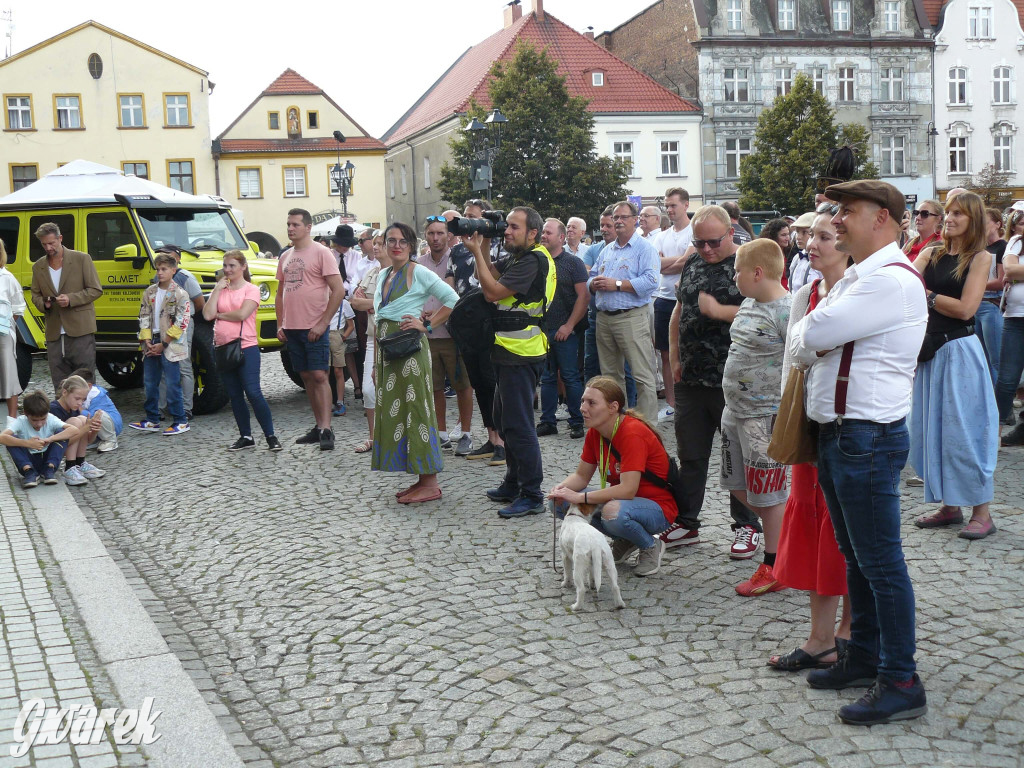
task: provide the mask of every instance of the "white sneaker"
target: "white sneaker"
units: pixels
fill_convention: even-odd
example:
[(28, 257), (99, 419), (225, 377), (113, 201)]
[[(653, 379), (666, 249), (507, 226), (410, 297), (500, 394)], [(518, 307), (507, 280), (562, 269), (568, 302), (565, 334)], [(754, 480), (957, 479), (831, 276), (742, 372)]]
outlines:
[(99, 478), (105, 475), (106, 471), (99, 468), (86, 461), (85, 460), (78, 468), (86, 479), (94, 479)]
[(566, 403), (562, 403), (557, 407), (555, 415), (556, 421), (567, 421), (570, 417), (570, 413), (568, 407)]
[(658, 422), (669, 420), (673, 418), (674, 413), (674, 409), (670, 406), (666, 406), (659, 411), (658, 416)]
[(919, 476), (915, 475), (907, 479), (906, 484), (912, 487), (923, 487), (925, 481)]
[(464, 433), (462, 429), (461, 422), (457, 422), (454, 426), (448, 433), (449, 439), (454, 442), (458, 442), (461, 438)]
[(87, 484), (88, 481), (79, 467), (75, 466), (64, 471), (64, 477), (66, 485), (71, 486), (77, 486)]
[(115, 439), (115, 441), (100, 441), (97, 446), (97, 451), (100, 453), (111, 452), (118, 449), (118, 443)]
[(742, 525), (735, 530), (734, 541), (730, 549), (730, 559), (748, 559), (754, 556), (758, 549), (761, 539), (762, 534), (750, 525)]

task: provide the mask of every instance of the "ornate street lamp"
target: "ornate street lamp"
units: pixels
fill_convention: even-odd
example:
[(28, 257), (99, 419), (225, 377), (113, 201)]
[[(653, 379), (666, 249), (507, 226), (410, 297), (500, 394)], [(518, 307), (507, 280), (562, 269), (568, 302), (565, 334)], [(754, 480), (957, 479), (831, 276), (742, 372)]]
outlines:
[(340, 154), (340, 145), (346, 140), (341, 132), (337, 130), (333, 132), (334, 138), (339, 142), (338, 151), (338, 162), (332, 168), (330, 172), (331, 177), (338, 189), (342, 204), (343, 216), (347, 218), (348, 214), (347, 205), (347, 197), (349, 196), (354, 175), (355, 166), (349, 160), (342, 166)]
[(463, 130), (469, 135), (474, 159), (471, 167), (470, 180), (474, 191), (486, 190), (488, 201), (492, 196), (493, 173), (492, 169), (494, 158), (501, 146), (503, 125), (509, 120), (495, 107), (482, 124), (475, 116)]

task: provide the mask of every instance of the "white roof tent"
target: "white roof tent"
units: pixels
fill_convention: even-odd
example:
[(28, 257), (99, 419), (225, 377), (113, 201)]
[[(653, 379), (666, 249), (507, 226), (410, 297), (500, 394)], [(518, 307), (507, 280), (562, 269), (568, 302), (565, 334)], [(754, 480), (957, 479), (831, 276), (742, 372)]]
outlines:
[(223, 198), (207, 195), (193, 195), (166, 187), (146, 179), (125, 175), (119, 170), (79, 158), (47, 174), (37, 181), (0, 199), (0, 210), (9, 209), (24, 210), (38, 208), (51, 208), (57, 205), (92, 206), (121, 204), (131, 208), (167, 207), (218, 210), (229, 210), (230, 206)]

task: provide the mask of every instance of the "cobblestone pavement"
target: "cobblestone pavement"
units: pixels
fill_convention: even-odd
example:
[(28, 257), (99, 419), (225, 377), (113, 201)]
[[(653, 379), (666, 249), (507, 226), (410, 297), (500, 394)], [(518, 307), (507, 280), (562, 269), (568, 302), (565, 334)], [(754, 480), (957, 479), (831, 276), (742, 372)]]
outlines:
[[(231, 737), (249, 766), (641, 766), (987, 766), (1021, 766), (1024, 738), (1023, 560), (1022, 451), (1001, 450), (993, 512), (1000, 532), (983, 542), (966, 542), (948, 530), (920, 531), (909, 522), (923, 510), (919, 488), (904, 491), (905, 547), (917, 591), (919, 666), (929, 695), (930, 713), (916, 722), (862, 729), (840, 725), (834, 711), (860, 693), (810, 690), (800, 678), (766, 668), (767, 655), (802, 643), (808, 628), (807, 596), (792, 590), (744, 600), (733, 589), (755, 566), (730, 560), (726, 495), (711, 481), (700, 545), (669, 553), (658, 576), (642, 580), (620, 566), (625, 610), (612, 612), (607, 591), (575, 616), (551, 566), (551, 517), (502, 522), (482, 492), (498, 483), (504, 470), (450, 457), (441, 476), (444, 500), (408, 508), (395, 503), (392, 494), (409, 482), (404, 476), (369, 472), (369, 457), (351, 452), (366, 433), (361, 411), (348, 397), (349, 415), (335, 420), (339, 448), (330, 454), (293, 442), (312, 422), (303, 392), (287, 381), (276, 354), (263, 357), (263, 382), (285, 452), (223, 450), (237, 437), (229, 410), (196, 419), (191, 433), (176, 437), (125, 433), (118, 451), (95, 460), (109, 475), (72, 492)], [(581, 444), (563, 432), (542, 440), (547, 485), (559, 480), (575, 465)], [(141, 391), (113, 391), (126, 421), (141, 416)]]

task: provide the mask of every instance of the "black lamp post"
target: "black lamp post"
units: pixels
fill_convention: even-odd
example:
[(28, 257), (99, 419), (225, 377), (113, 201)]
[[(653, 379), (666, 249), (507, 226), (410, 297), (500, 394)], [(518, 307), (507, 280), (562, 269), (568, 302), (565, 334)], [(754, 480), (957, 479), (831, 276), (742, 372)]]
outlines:
[(355, 167), (349, 160), (342, 166), (340, 154), (340, 145), (346, 140), (341, 132), (337, 130), (333, 132), (334, 138), (339, 142), (338, 153), (338, 162), (332, 168), (330, 172), (331, 177), (338, 189), (342, 204), (343, 214), (344, 218), (348, 216), (347, 203), (347, 198), (350, 194), (352, 181), (354, 178)]
[(509, 120), (495, 107), (482, 124), (475, 116), (463, 129), (469, 134), (474, 158), (470, 175), (473, 191), (486, 190), (488, 201), (492, 196), (493, 175), (492, 168), (493, 160), (501, 145), (503, 125)]

